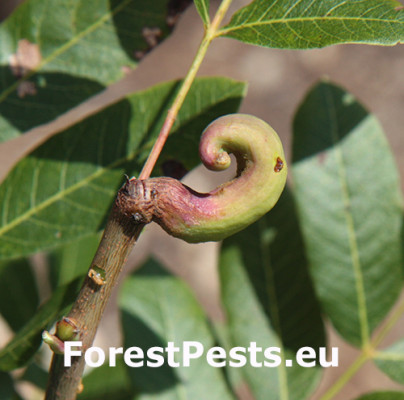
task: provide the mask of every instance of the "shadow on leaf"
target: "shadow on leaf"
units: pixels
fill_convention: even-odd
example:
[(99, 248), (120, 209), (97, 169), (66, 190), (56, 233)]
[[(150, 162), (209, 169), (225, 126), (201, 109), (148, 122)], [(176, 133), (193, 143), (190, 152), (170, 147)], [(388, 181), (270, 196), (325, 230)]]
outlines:
[[(76, 77), (66, 74), (45, 72), (43, 73), (35, 74), (30, 78), (21, 82), (7, 95), (3, 94), (5, 97), (0, 104), (0, 114), (6, 120), (0, 123), (0, 142), (16, 137), (28, 130), (53, 120), (89, 98), (104, 89), (104, 86), (87, 78)], [(0, 76), (2, 80), (1, 86), (4, 91), (10, 88), (18, 82), (18, 77), (14, 76), (9, 66), (0, 66)]]
[(239, 249), (240, 258), (238, 262), (242, 265), (245, 273), (249, 279), (248, 285), (252, 287), (260, 306), (267, 316), (274, 331), (281, 339), (285, 347), (295, 352), (303, 346), (309, 346), (315, 348), (325, 345), (325, 334), (319, 306), (308, 271), (308, 266), (292, 193), (286, 188), (275, 207), (267, 215), (245, 230), (224, 241), (223, 251), (234, 246)]
[[(160, 368), (153, 368), (145, 366), (137, 368), (128, 368), (130, 378), (141, 391), (147, 393), (157, 393), (162, 392), (176, 385), (179, 381), (178, 377), (174, 374), (175, 369), (171, 368), (166, 362)], [(146, 354), (149, 348), (156, 347), (166, 348), (166, 343), (148, 326), (139, 318), (130, 314), (126, 311), (122, 311), (122, 323), (126, 330), (133, 332), (131, 339), (138, 338), (135, 342), (137, 347), (141, 348), (147, 359)], [(133, 346), (133, 341), (130, 343), (125, 343), (125, 349)]]

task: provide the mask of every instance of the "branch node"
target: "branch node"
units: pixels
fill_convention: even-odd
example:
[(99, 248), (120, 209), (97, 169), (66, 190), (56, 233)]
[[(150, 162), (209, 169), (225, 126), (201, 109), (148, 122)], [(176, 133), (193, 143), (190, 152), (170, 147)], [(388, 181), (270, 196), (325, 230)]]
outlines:
[(97, 285), (102, 286), (106, 284), (106, 277), (105, 270), (95, 265), (94, 265), (89, 269), (88, 273), (88, 277)]

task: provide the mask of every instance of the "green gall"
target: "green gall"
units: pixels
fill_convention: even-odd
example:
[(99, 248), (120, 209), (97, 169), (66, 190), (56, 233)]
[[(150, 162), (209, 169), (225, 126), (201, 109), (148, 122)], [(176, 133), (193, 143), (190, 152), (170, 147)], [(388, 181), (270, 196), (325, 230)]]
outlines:
[(221, 240), (243, 229), (257, 220), (269, 211), (277, 202), (285, 186), (287, 174), (287, 167), (281, 141), (275, 131), (265, 122), (254, 116), (242, 114), (232, 114), (218, 118), (209, 125), (202, 134), (199, 151), (201, 159), (205, 166), (212, 170), (222, 170), (228, 168), (231, 162), (230, 154), (234, 155), (237, 161), (237, 173), (235, 178), (208, 193), (198, 193), (175, 179), (164, 177), (141, 180), (133, 178), (126, 182), (119, 192), (116, 202), (120, 210), (137, 224), (145, 224), (155, 221), (169, 234), (191, 243)]

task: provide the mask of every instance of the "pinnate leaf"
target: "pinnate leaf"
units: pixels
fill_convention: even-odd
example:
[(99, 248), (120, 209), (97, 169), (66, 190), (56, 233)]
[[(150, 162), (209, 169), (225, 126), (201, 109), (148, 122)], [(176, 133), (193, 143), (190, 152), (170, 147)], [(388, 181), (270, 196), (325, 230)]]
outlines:
[(297, 49), (319, 48), (337, 43), (360, 43), (384, 45), (392, 45), (404, 42), (404, 11), (399, 2), (388, 0), (367, 0), (361, 1), (349, 0), (345, 1), (337, 0), (298, 0), (278, 1), (256, 0), (237, 12), (232, 18), (229, 24), (222, 29), (221, 34), (248, 43), (267, 47)]
[(396, 300), (402, 285), (401, 266), (400, 235), (402, 220), (402, 201), (398, 175), (392, 155), (379, 123), (348, 93), (337, 87), (327, 83), (319, 83), (306, 97), (296, 115), (294, 123), (293, 163), (292, 168), (296, 199), (312, 274), (317, 292), (325, 312), (341, 335), (348, 341), (358, 346), (368, 343), (370, 335), (383, 319)]
[[(179, 82), (168, 82), (135, 94), (111, 106), (99, 113), (58, 134), (20, 161), (0, 186), (0, 258), (13, 258), (54, 247), (97, 232), (103, 228), (107, 213), (124, 178), (124, 173), (137, 176), (157, 136), (177, 88)], [(245, 91), (245, 84), (224, 78), (207, 78), (198, 80), (193, 85), (176, 122), (170, 141), (181, 144), (189, 167), (195, 166), (199, 161), (197, 149), (201, 132), (214, 118), (224, 114), (235, 112)], [(194, 128), (184, 134), (184, 144), (182, 140), (183, 128)], [(169, 151), (164, 157), (170, 157)]]

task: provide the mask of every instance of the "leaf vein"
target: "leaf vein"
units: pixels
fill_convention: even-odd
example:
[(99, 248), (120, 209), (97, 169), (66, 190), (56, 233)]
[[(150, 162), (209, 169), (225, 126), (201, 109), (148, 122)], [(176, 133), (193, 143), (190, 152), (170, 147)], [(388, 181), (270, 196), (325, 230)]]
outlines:
[(61, 201), (74, 207), (87, 213), (100, 214), (100, 213), (96, 211), (96, 208), (86, 206), (86, 205), (78, 203), (70, 199), (65, 197)]
[(28, 219), (33, 215), (43, 210), (47, 207), (66, 196), (83, 187), (89, 182), (95, 179), (100, 176), (106, 171), (113, 168), (118, 166), (128, 159), (127, 157), (116, 160), (114, 163), (99, 169), (82, 180), (63, 190), (64, 191), (59, 191), (52, 196), (48, 197), (45, 201), (35, 207), (27, 211), (16, 218), (7, 225), (0, 228), (0, 237), (10, 230), (24, 221)]
[(281, 18), (281, 19), (285, 19), (287, 16), (291, 14), (294, 9), (295, 8), (304, 0), (299, 0), (297, 1), (290, 7), (288, 9), (285, 13)]
[(288, 24), (298, 22), (302, 23), (315, 22), (322, 23), (320, 22), (338, 21), (343, 23), (347, 21), (355, 21), (355, 22), (367, 24), (371, 22), (377, 23), (396, 24), (400, 26), (404, 26), (404, 21), (384, 19), (374, 18), (369, 18), (347, 17), (306, 17), (304, 18), (290, 18), (286, 20), (282, 19), (275, 19), (267, 21), (255, 21), (241, 25), (237, 26), (230, 26), (222, 28), (219, 32), (220, 35), (225, 35), (241, 30), (248, 28), (253, 29), (256, 27), (280, 24)]

